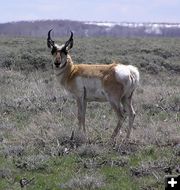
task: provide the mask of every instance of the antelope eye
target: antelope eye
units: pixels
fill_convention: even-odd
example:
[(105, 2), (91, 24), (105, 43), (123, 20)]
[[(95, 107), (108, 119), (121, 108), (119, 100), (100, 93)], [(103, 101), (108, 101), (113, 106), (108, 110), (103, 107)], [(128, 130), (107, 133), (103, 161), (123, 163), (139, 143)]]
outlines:
[(65, 50), (63, 51), (62, 51), (66, 56), (68, 52)]
[(65, 54), (66, 56), (68, 52), (64, 46), (61, 50), (61, 52)]

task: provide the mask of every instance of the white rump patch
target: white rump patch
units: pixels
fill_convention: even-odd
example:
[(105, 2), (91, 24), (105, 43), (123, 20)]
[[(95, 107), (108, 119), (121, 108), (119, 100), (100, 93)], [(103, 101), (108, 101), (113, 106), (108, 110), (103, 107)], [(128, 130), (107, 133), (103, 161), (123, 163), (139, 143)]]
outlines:
[(127, 66), (129, 69), (131, 73), (131, 74), (135, 80), (137, 84), (138, 82), (139, 84), (139, 80), (140, 78), (138, 69), (134, 66), (130, 65), (127, 65)]
[(119, 79), (122, 83), (123, 80), (124, 82), (129, 79), (130, 73), (130, 69), (125, 65), (117, 65), (115, 68), (115, 75), (118, 81)]
[(115, 68), (115, 74), (117, 81), (118, 81), (124, 85), (124, 89), (125, 93), (126, 94), (130, 95), (135, 89), (137, 86), (139, 82), (139, 72), (137, 68), (131, 65), (117, 65)]

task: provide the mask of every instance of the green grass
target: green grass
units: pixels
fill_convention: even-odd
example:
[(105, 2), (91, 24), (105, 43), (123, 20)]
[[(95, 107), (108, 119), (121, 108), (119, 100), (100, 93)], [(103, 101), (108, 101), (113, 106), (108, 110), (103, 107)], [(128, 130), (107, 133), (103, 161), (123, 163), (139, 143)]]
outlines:
[[(164, 168), (171, 167), (172, 173), (177, 174), (176, 168), (180, 162), (179, 154), (180, 132), (179, 123), (180, 119), (179, 110), (180, 91), (179, 87), (180, 57), (180, 43), (178, 39), (170, 38), (121, 39), (113, 38), (76, 38), (71, 54), (75, 63), (89, 63), (94, 64), (99, 63), (108, 64), (115, 60), (127, 64), (133, 64), (139, 68), (141, 76), (140, 85), (134, 96), (134, 105), (137, 115), (131, 137), (131, 141), (127, 144), (122, 143), (125, 133), (127, 122), (125, 122), (121, 132), (117, 139), (114, 148), (107, 143), (116, 124), (116, 117), (109, 105), (105, 103), (89, 103), (87, 108), (86, 121), (89, 141), (85, 140), (82, 135), (75, 132), (75, 139), (73, 143), (69, 141), (72, 131), (77, 129), (76, 106), (75, 101), (65, 95), (54, 79), (51, 64), (51, 56), (46, 44), (46, 39), (16, 38), (0, 38), (0, 45), (0, 150), (0, 189), (5, 190), (11, 189), (16, 190), (21, 189), (19, 182), (21, 178), (34, 179), (25, 189), (32, 190), (43, 190), (74, 189), (74, 185), (79, 189), (90, 189), (113, 190), (138, 190), (151, 189), (160, 190), (164, 188), (164, 177), (167, 173)], [(64, 40), (59, 38), (58, 43)]]
[(138, 188), (137, 184), (130, 175), (130, 174), (127, 170), (119, 168), (107, 167), (106, 169), (106, 167), (102, 169), (102, 173), (107, 179), (107, 184), (108, 184), (105, 189), (117, 190), (121, 189), (130, 190), (138, 190)]
[[(162, 178), (163, 178), (162, 173), (158, 174), (162, 177), (158, 181), (160, 185), (156, 184), (157, 179), (153, 175), (149, 175), (144, 177), (137, 177), (131, 174), (131, 168), (140, 166), (142, 162), (146, 163), (151, 161), (158, 160), (160, 163), (164, 158), (168, 159), (173, 153), (169, 148), (160, 149), (153, 150), (151, 146), (150, 148), (140, 151), (139, 151), (133, 155), (128, 156), (128, 164), (124, 166), (118, 166), (114, 165), (110, 166), (108, 165), (102, 166), (98, 168), (93, 168), (86, 169), (83, 164), (78, 160), (82, 160), (74, 153), (62, 157), (58, 157), (50, 158), (45, 168), (41, 169), (34, 169), (30, 170), (22, 169), (17, 169), (15, 166), (12, 158), (9, 158), (8, 160), (1, 157), (1, 163), (0, 168), (7, 168), (11, 170), (12, 176), (9, 178), (2, 179), (0, 182), (0, 186), (3, 189), (9, 188), (14, 189), (19, 189), (19, 180), (24, 177), (28, 179), (35, 178), (34, 182), (28, 186), (28, 189), (36, 189), (43, 190), (45, 187), (53, 190), (60, 189), (59, 187), (70, 179), (80, 174), (86, 175), (99, 172), (98, 173), (104, 176), (106, 186), (101, 188), (104, 190), (107, 189), (139, 189), (140, 185), (141, 187), (155, 184), (156, 189), (163, 189), (163, 182), (161, 182)], [(101, 154), (100, 157), (106, 158), (107, 161), (114, 156), (114, 161), (120, 158), (122, 159), (122, 156), (117, 156), (117, 153), (111, 152), (112, 157)]]

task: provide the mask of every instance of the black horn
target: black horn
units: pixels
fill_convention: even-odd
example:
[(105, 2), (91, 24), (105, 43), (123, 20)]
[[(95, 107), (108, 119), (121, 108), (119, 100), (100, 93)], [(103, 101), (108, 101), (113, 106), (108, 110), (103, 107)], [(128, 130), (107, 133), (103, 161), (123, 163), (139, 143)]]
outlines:
[(54, 29), (51, 29), (50, 31), (49, 29), (47, 41), (47, 46), (50, 48), (54, 47), (55, 42), (51, 39), (51, 31)]
[(73, 46), (73, 32), (71, 31), (70, 30), (71, 34), (71, 35), (69, 39), (65, 44), (65, 48), (67, 49), (71, 49)]

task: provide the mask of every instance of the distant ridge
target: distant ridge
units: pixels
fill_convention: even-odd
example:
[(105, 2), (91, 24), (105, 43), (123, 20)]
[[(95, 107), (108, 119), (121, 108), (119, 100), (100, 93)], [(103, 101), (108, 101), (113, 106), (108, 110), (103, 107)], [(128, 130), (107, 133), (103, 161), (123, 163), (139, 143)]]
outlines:
[(23, 36), (38, 37), (42, 37), (47, 36), (47, 31), (52, 28), (54, 28), (54, 36), (59, 37), (66, 36), (70, 30), (74, 31), (76, 36), (85, 37), (105, 36), (120, 37), (143, 37), (150, 36), (173, 37), (180, 37), (180, 23), (147, 23), (125, 22), (101, 22), (93, 21), (95, 22), (90, 21), (84, 22), (79, 21), (63, 20), (39, 20), (37, 21), (24, 21), (4, 23), (0, 23), (0, 36)]

